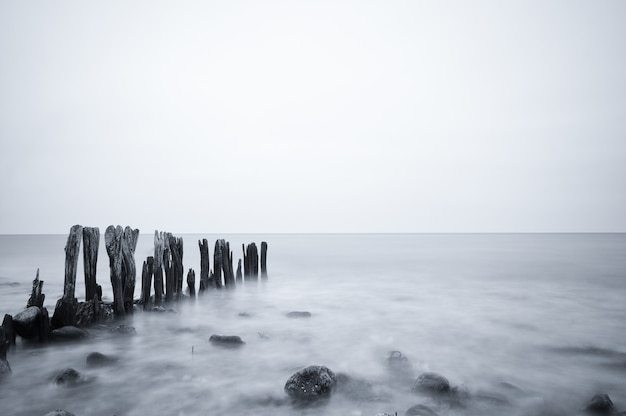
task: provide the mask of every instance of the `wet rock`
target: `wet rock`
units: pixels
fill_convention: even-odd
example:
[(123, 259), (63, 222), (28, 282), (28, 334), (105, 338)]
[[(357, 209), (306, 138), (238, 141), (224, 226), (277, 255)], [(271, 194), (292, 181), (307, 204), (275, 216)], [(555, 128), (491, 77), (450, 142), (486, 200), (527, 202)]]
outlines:
[(54, 341), (67, 342), (81, 340), (86, 339), (92, 336), (85, 330), (78, 328), (74, 326), (65, 326), (52, 331), (52, 338)]
[(290, 318), (309, 318), (313, 315), (309, 312), (307, 311), (294, 311), (287, 313), (287, 317)]
[(111, 328), (110, 331), (111, 332), (115, 334), (129, 335), (133, 335), (137, 333), (134, 327), (125, 325), (120, 325)]
[(586, 414), (602, 416), (603, 415), (613, 415), (617, 413), (617, 411), (610, 397), (606, 394), (595, 394), (589, 402), (585, 408)]
[(31, 306), (13, 316), (13, 327), (16, 334), (25, 339), (31, 339), (39, 336), (41, 324), (42, 314), (40, 308), (36, 306)]
[(450, 386), (449, 382), (446, 378), (439, 374), (432, 372), (427, 372), (420, 375), (416, 380), (413, 386), (413, 391), (418, 392), (424, 392), (434, 394), (439, 394), (446, 393), (450, 392)]
[(65, 386), (70, 387), (75, 386), (81, 384), (85, 382), (84, 378), (79, 372), (72, 368), (68, 368), (61, 370), (55, 375), (53, 379), (53, 383), (59, 386)]
[(218, 335), (214, 334), (210, 336), (209, 341), (213, 344), (218, 346), (229, 347), (238, 347), (244, 345), (245, 343), (239, 336), (231, 335)]
[(468, 389), (464, 386), (456, 386), (451, 388), (448, 395), (449, 405), (453, 407), (464, 407), (468, 406), (472, 398), (472, 396)]
[(420, 404), (413, 406), (407, 410), (404, 414), (404, 416), (437, 416), (439, 415), (430, 408), (430, 407)]
[(0, 380), (3, 378), (12, 374), (12, 371), (10, 366), (7, 360), (3, 358), (0, 358)]
[(85, 302), (79, 302), (76, 313), (76, 326), (82, 327), (86, 326), (90, 326), (96, 323), (98, 318), (94, 301), (92, 300)]
[(103, 354), (99, 352), (91, 352), (86, 358), (86, 363), (87, 367), (102, 367), (114, 365), (118, 362), (117, 358)]
[(324, 366), (313, 365), (305, 368), (295, 373), (289, 378), (284, 387), (285, 392), (294, 400), (300, 402), (310, 402), (329, 397), (337, 382), (337, 378), (331, 370)]
[(64, 410), (55, 410), (43, 415), (46, 416), (75, 416), (74, 414)]
[(150, 311), (153, 312), (165, 313), (166, 311), (166, 309), (164, 307), (160, 306), (155, 306), (151, 308)]

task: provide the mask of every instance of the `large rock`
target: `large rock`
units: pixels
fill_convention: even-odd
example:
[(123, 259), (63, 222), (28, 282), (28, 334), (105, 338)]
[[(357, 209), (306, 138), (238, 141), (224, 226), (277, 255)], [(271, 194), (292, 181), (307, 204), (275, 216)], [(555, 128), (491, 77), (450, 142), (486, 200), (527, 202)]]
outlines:
[(405, 416), (438, 416), (438, 414), (432, 410), (432, 409), (427, 406), (419, 404), (414, 406), (413, 406), (406, 411), (404, 415)]
[(64, 410), (55, 410), (43, 415), (46, 416), (75, 416), (74, 414)]
[(416, 380), (413, 386), (413, 391), (417, 392), (421, 392), (433, 394), (441, 394), (450, 392), (450, 385), (448, 380), (443, 376), (439, 374), (432, 372), (427, 372), (420, 375)]
[(588, 414), (596, 416), (612, 415), (617, 414), (617, 410), (609, 396), (606, 394), (596, 394), (589, 402), (586, 407), (585, 410)]
[(72, 368), (66, 368), (58, 372), (53, 379), (53, 383), (59, 386), (63, 386), (70, 387), (82, 384), (86, 381), (84, 377), (79, 372)]
[(115, 364), (119, 361), (117, 358), (110, 356), (97, 352), (91, 352), (86, 358), (86, 365), (89, 367), (101, 367), (110, 366)]
[(39, 336), (40, 332), (42, 316), (41, 309), (36, 306), (31, 306), (13, 316), (13, 327), (16, 334), (25, 339), (31, 339)]
[(308, 402), (329, 397), (337, 382), (337, 378), (331, 370), (324, 366), (316, 366), (310, 366), (294, 374), (289, 378), (284, 387), (285, 392), (293, 399), (300, 402)]
[(90, 338), (91, 335), (86, 331), (82, 329), (78, 328), (74, 326), (66, 326), (61, 328), (53, 330), (52, 333), (52, 340), (57, 341), (66, 342), (80, 340)]
[(238, 347), (244, 345), (245, 343), (239, 336), (231, 335), (216, 335), (214, 334), (210, 336), (209, 341), (214, 345), (225, 347)]

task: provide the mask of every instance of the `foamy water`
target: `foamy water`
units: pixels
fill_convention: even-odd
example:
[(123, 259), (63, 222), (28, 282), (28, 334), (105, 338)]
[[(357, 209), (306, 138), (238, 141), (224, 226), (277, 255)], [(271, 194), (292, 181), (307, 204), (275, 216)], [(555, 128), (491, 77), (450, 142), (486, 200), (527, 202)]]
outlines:
[[(575, 414), (595, 392), (607, 392), (619, 409), (626, 410), (626, 235), (184, 235), (184, 269), (194, 268), (199, 276), (198, 238), (226, 238), (234, 249), (235, 266), (243, 243), (267, 241), (269, 280), (227, 291), (211, 291), (196, 300), (176, 304), (177, 313), (137, 313), (124, 323), (136, 327), (136, 336), (115, 335), (104, 329), (92, 329), (93, 339), (80, 343), (37, 346), (21, 344), (7, 356), (14, 373), (0, 384), (0, 406), (16, 415), (38, 415), (60, 407), (79, 415), (198, 415), (202, 414), (265, 415), (374, 415), (378, 412), (401, 413), (418, 402), (430, 406), (440, 415), (532, 415)], [(39, 266), (49, 313), (62, 293), (65, 236), (0, 236), (0, 313), (16, 314), (25, 306), (36, 270)], [(317, 363), (366, 382), (369, 388), (355, 392), (336, 392), (326, 404), (310, 409), (296, 408), (284, 401), (283, 387), (288, 377), (300, 368)], [(466, 408), (451, 407), (445, 402), (410, 392), (413, 380), (424, 371), (436, 371), (472, 394), (506, 397), (510, 404), (504, 407), (485, 400), (473, 400)], [(56, 370), (71, 366), (92, 380), (83, 386), (67, 389), (49, 383)], [(84, 358), (94, 350), (120, 358), (118, 366), (101, 369), (87, 369)], [(210, 334), (239, 335), (247, 343), (239, 349), (222, 349), (207, 342)], [(101, 241), (97, 280), (111, 299), (107, 256)], [(137, 266), (152, 252), (152, 235), (141, 235), (136, 253)], [(404, 371), (390, 370), (387, 360), (391, 351), (399, 351), (410, 360)], [(285, 315), (291, 311), (310, 311), (310, 319), (290, 319)], [(82, 283), (75, 289), (78, 296), (85, 296)], [(82, 282), (82, 264), (78, 280)]]

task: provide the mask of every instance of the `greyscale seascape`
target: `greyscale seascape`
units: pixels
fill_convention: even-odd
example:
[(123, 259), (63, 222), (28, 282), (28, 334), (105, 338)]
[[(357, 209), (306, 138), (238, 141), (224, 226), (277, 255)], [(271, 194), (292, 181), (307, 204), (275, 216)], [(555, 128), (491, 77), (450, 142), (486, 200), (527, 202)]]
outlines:
[[(211, 289), (195, 297), (164, 305), (167, 313), (145, 311), (138, 305), (131, 317), (86, 327), (90, 337), (70, 342), (30, 343), (19, 338), (6, 357), (13, 372), (0, 380), (0, 410), (7, 415), (42, 415), (59, 408), (77, 415), (192, 415), (215, 414), (250, 415), (375, 415), (379, 413), (422, 415), (584, 415), (594, 395), (607, 394), (617, 410), (626, 410), (626, 320), (626, 234), (282, 234), (184, 235), (184, 269), (200, 269), (199, 239), (230, 241), (236, 265), (242, 243), (268, 241), (267, 280), (245, 281), (233, 288)], [(25, 309), (37, 268), (44, 283), (45, 306), (51, 317), (57, 300), (63, 296), (66, 235), (1, 235), (0, 240), (0, 313), (13, 315)], [(297, 401), (285, 388), (293, 375), (311, 366), (326, 366), (306, 370), (322, 372), (330, 384), (323, 400)], [(102, 240), (99, 247), (97, 278), (104, 303), (113, 301), (108, 257)], [(152, 234), (140, 234), (135, 252), (138, 279), (135, 300), (141, 295), (141, 261), (154, 253)], [(53, 382), (60, 370), (74, 368), (81, 382), (69, 386)], [(238, 336), (242, 342), (236, 346), (209, 341), (215, 335)], [(81, 254), (75, 295), (82, 301), (85, 293)], [(94, 366), (94, 351), (110, 359), (109, 365)]]

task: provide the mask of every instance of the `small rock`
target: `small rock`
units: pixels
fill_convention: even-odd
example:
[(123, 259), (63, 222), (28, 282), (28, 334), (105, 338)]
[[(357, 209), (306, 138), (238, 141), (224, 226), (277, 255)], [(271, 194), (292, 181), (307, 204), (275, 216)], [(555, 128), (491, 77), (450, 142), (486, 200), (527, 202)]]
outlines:
[(212, 344), (227, 347), (236, 347), (244, 345), (245, 343), (239, 336), (231, 335), (218, 335), (214, 334), (210, 336), (209, 340)]
[(413, 386), (413, 391), (420, 392), (434, 393), (437, 394), (448, 393), (450, 390), (450, 385), (448, 380), (444, 377), (436, 373), (432, 372), (428, 372), (420, 375), (416, 380)]
[(57, 373), (53, 379), (53, 383), (60, 386), (69, 386), (67, 387), (75, 386), (81, 384), (85, 381), (83, 377), (79, 372), (72, 368), (68, 368), (61, 370)]
[(612, 401), (608, 395), (603, 393), (594, 395), (588, 404), (585, 409), (588, 414), (595, 415), (611, 415), (617, 412)]
[(118, 359), (98, 352), (91, 352), (86, 358), (86, 365), (89, 367), (101, 367), (115, 365), (118, 361)]
[(289, 378), (284, 387), (285, 392), (294, 400), (304, 402), (308, 402), (323, 398), (329, 397), (337, 382), (337, 378), (331, 370), (324, 366), (318, 366), (316, 365), (307, 367), (294, 374)]
[(287, 313), (287, 317), (290, 318), (309, 318), (313, 315), (309, 312), (307, 311), (294, 311)]
[(31, 306), (13, 316), (13, 327), (17, 335), (25, 339), (29, 339), (37, 337), (40, 331), (41, 311), (39, 307), (35, 306)]
[(132, 335), (136, 334), (136, 331), (134, 327), (125, 325), (120, 325), (112, 328), (110, 330), (112, 333), (128, 335)]
[(427, 406), (420, 404), (413, 406), (406, 411), (404, 415), (405, 416), (438, 416), (438, 414), (432, 410), (432, 409)]
[(91, 335), (85, 330), (78, 328), (74, 326), (65, 326), (60, 328), (59, 328), (52, 331), (52, 339), (56, 341), (72, 341), (90, 338)]
[(155, 306), (150, 309), (151, 312), (157, 312), (162, 313), (166, 312), (166, 309), (164, 307), (160, 306)]
[(12, 373), (11, 367), (6, 359), (0, 358), (0, 380), (6, 376), (11, 375)]
[(46, 416), (75, 416), (74, 414), (64, 410), (55, 410), (43, 415)]

